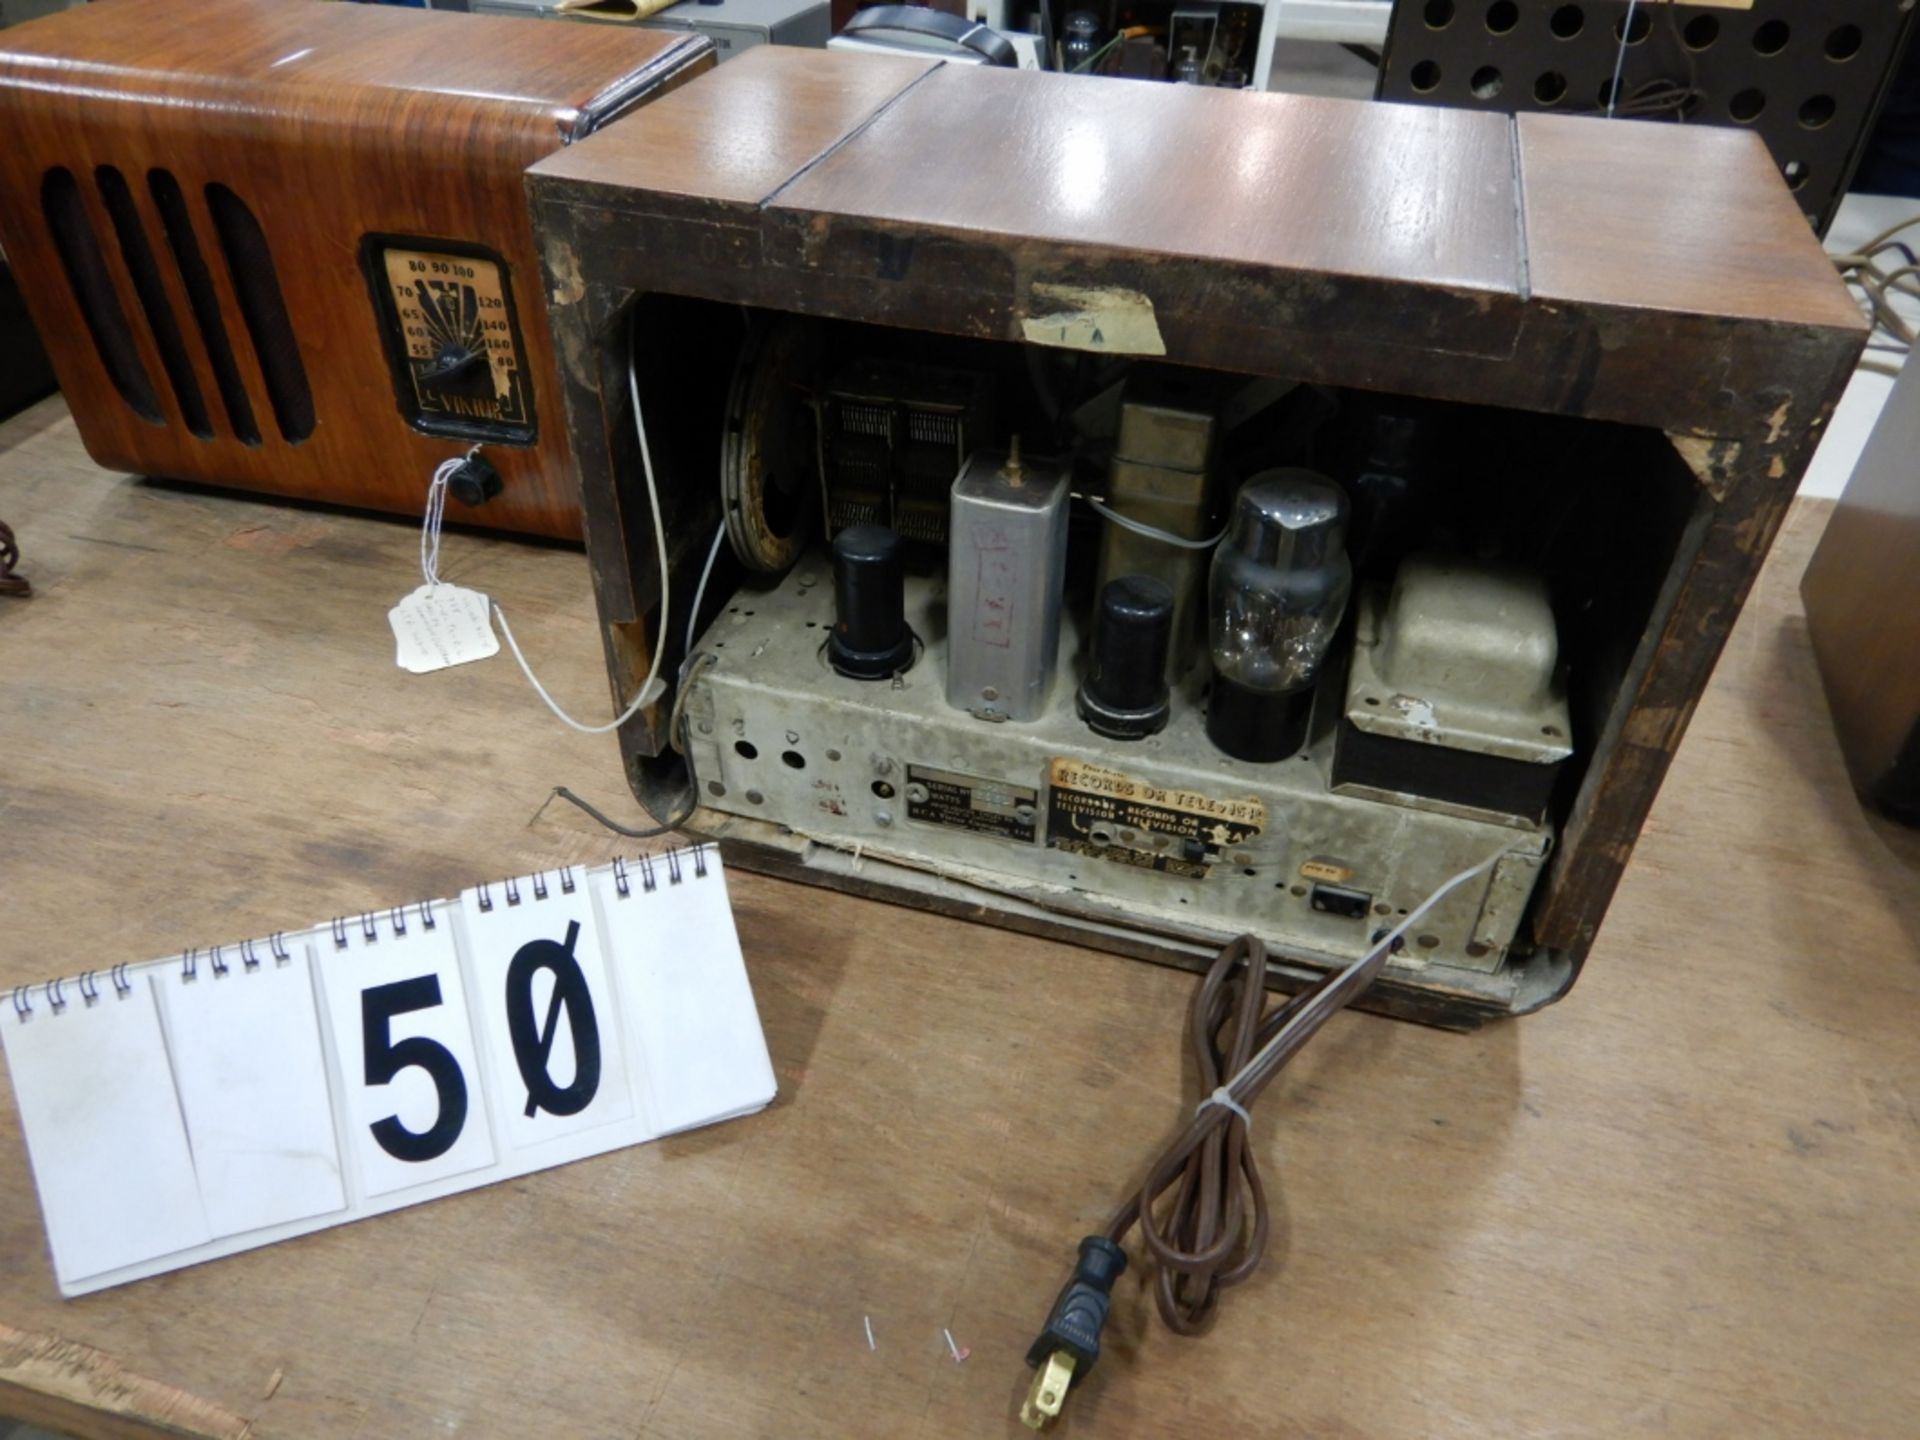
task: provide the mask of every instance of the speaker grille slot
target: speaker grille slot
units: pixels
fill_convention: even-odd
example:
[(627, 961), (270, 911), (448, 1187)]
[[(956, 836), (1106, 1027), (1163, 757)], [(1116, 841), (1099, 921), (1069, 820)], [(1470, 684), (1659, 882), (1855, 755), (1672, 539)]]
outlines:
[(207, 352), (231, 429), (239, 440), (248, 445), (260, 445), (261, 436), (247, 392), (240, 375), (212, 279), (196, 237), (183, 190), (171, 173), (158, 168), (149, 172), (148, 183)]
[(205, 402), (135, 202), (125, 178), (116, 167), (102, 165), (94, 174), (137, 296), (149, 323), (161, 360), (188, 429), (199, 438), (209, 439), (213, 434)]
[(154, 424), (166, 423), (152, 381), (137, 351), (134, 336), (107, 269), (104, 257), (74, 175), (62, 166), (47, 171), (42, 186), (43, 211), (71, 289), (106, 372), (125, 402), (143, 419)]
[(266, 238), (255, 216), (240, 198), (223, 184), (213, 183), (206, 187), (206, 196), (244, 318), (260, 363), (277, 424), (285, 440), (297, 444), (313, 433), (314, 415), (312, 395)]

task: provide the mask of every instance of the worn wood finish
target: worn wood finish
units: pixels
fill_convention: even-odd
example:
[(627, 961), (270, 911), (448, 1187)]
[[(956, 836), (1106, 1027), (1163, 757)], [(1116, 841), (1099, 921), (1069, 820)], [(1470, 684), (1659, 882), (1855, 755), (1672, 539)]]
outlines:
[[(1920, 1401), (1910, 1318), (1920, 1310), (1920, 1252), (1911, 1244), (1920, 1092), (1920, 837), (1871, 822), (1854, 802), (1821, 700), (1794, 584), (1828, 507), (1795, 513), (1704, 697), (1580, 986), (1564, 1006), (1466, 1037), (1359, 1016), (1338, 1016), (1255, 1111), (1254, 1147), (1279, 1200), (1270, 1259), (1198, 1342), (1160, 1327), (1137, 1264), (1120, 1287), (1107, 1357), (1069, 1408), (1068, 1435), (1223, 1436), (1883, 1439), (1907, 1433)], [(83, 1437), (187, 1433), (233, 1440), (228, 1414), (264, 1440), (368, 1436), (1015, 1437), (1023, 1353), (1083, 1235), (1198, 1097), (1181, 1049), (1191, 977), (1159, 967), (736, 872), (732, 894), (782, 1093), (763, 1115), (72, 1302), (58, 1300), (6, 1079), (0, 1094), (0, 1324), (88, 1348), (64, 1376), (20, 1365), (13, 1339), (0, 1340), (0, 1410), (23, 1409), (90, 1377), (112, 1381), (123, 1410), (63, 1422)], [(0, 608), (0, 892), (7, 903), (0, 986), (73, 971), (82, 955), (128, 960), (536, 866), (607, 859), (609, 838), (540, 799), (555, 780), (610, 801), (622, 781), (610, 747), (552, 723), (506, 658), (427, 677), (395, 671), (383, 611), (414, 576), (417, 534), (408, 524), (116, 479), (89, 465), (57, 399), (0, 428), (0, 508), (19, 529), (38, 594)], [(452, 534), (445, 571), (500, 598), (556, 694), (579, 703), (599, 682), (585, 559), (566, 549)], [(941, 1326), (973, 1353), (954, 1365)]]
[[(936, 68), (935, 62), (887, 56), (850, 57), (829, 51), (813, 53), (815, 64), (792, 71), (792, 84), (768, 96), (767, 103), (743, 115), (730, 89), (692, 86), (677, 95), (669, 130), (628, 137), (625, 126), (610, 127), (585, 170), (571, 165), (566, 151), (555, 157), (559, 173), (578, 178), (598, 202), (578, 215), (579, 223), (613, 238), (631, 218), (620, 208), (632, 192), (607, 176), (647, 174), (651, 208), (721, 225), (753, 219), (761, 200), (792, 175), (810, 167), (900, 92)], [(608, 385), (617, 397), (629, 342), (610, 310), (593, 321), (591, 335), (575, 329), (558, 332), (569, 351), (560, 370), (568, 422), (583, 474), (616, 474), (613, 426), (624, 436), (631, 427), (616, 400), (611, 416), (602, 412), (601, 391)], [(657, 563), (639, 556), (651, 533), (645, 494), (614, 486), (585, 497), (584, 533), (596, 577), (605, 577), (601, 595), (604, 619), (611, 625), (632, 625), (658, 601)], [(564, 241), (546, 254), (555, 306), (572, 307), (587, 303), (588, 287)], [(625, 694), (645, 676), (651, 656), (643, 640), (636, 646), (609, 644), (609, 659), (619, 694)], [(694, 237), (704, 255), (728, 243), (729, 230)], [(671, 345), (671, 337), (660, 336), (649, 343)], [(674, 538), (696, 544), (689, 533)]]
[(1802, 587), (1812, 636), (1834, 722), (1856, 786), (1889, 812), (1920, 825), (1920, 631), (1920, 483), (1916, 483), (1912, 461), (1920, 438), (1920, 371), (1909, 377), (1903, 372), (1804, 578)]
[[(1511, 126), (1499, 116), (1398, 106), (1360, 105), (1313, 96), (1227, 92), (1199, 86), (1115, 86), (977, 67), (943, 66), (882, 113), (862, 135), (786, 185), (772, 203), (779, 210), (928, 231), (973, 231), (1045, 242), (1419, 285), (1423, 288), (1514, 293), (1520, 237), (1503, 200), (1512, 188)], [(1175, 145), (1189, 146), (1177, 168), (1167, 164)], [(1317, 204), (1331, 194), (1347, 203)]]
[[(1124, 284), (1149, 296), (1171, 354), (1198, 365), (1588, 416), (1715, 436), (1769, 435), (1779, 403), (1769, 388), (1793, 367), (1820, 374), (1857, 351), (1862, 330), (1801, 220), (1786, 221), (1791, 199), (1759, 202), (1754, 256), (1736, 273), (1700, 257), (1679, 265), (1662, 251), (1663, 289), (1651, 302), (1611, 309), (1611, 291), (1580, 292), (1593, 250), (1586, 213), (1674, 207), (1666, 167), (1704, 163), (1742, 176), (1709, 191), (1695, 224), (1729, 221), (1771, 182), (1758, 149), (1736, 136), (1670, 153), (1674, 127), (1621, 122), (1574, 147), (1553, 140), (1558, 117), (1504, 118), (1467, 112), (1181, 87), (1089, 85), (1077, 78), (957, 66), (868, 73), (878, 57), (832, 52), (822, 61), (767, 47), (612, 133), (544, 160), (529, 175), (551, 267), (617, 306), (636, 286), (990, 338), (1019, 338), (1034, 283)], [(690, 188), (682, 153), (734, 134), (756, 155), (770, 116), (808, 116), (806, 158), (777, 181), (766, 166), (730, 166), (710, 189)], [(1753, 291), (1798, 292), (1803, 306), (1747, 328)], [(823, 105), (824, 75), (861, 88), (861, 114)], [(1536, 303), (1535, 269), (1568, 278), (1570, 304)], [(1648, 369), (1654, 349), (1676, 361), (1652, 384)], [(1817, 405), (1787, 419), (1796, 430), (1819, 422)], [(589, 304), (586, 325), (609, 318)]]
[[(113, 468), (418, 514), (432, 468), (468, 444), (416, 432), (401, 415), (358, 246), (367, 232), (481, 243), (504, 257), (533, 385), (534, 444), (490, 447), (506, 488), (484, 507), (451, 507), (463, 523), (577, 538), (579, 509), (520, 174), (530, 162), (562, 146), (613, 89), (631, 83), (643, 98), (712, 65), (706, 40), (645, 30), (519, 25), (512, 20), (289, 0), (106, 0), (14, 30), (0, 43), (0, 233), (94, 458)], [(312, 388), (316, 425), (309, 439), (292, 444), (280, 433), (202, 194), (209, 181), (228, 185), (253, 211), (266, 235)], [(42, 218), (41, 180), (56, 165), (74, 173), (165, 423), (143, 421), (108, 380)], [(237, 439), (145, 178), (153, 166), (171, 171), (185, 191), (262, 443)], [(102, 164), (126, 176), (215, 433), (205, 440), (190, 433), (93, 177)]]
[[(1681, 126), (1644, 120), (1595, 125), (1586, 117), (1523, 114), (1514, 121), (1531, 293), (1541, 300), (1615, 309), (1626, 313), (1667, 312), (1675, 316), (1758, 321), (1776, 328), (1853, 329), (1858, 313), (1843, 288), (1829, 284), (1830, 263), (1807, 232), (1804, 214), (1768, 162), (1764, 144), (1750, 131), (1709, 125)], [(1728, 216), (1742, 217), (1741, 244), (1728, 247), (1718, 226)], [(1782, 428), (1797, 428), (1806, 416), (1782, 416)]]
[(591, 151), (570, 148), (551, 157), (542, 178), (563, 177), (595, 189), (611, 202), (632, 201), (636, 178), (643, 178), (649, 207), (668, 209), (679, 203), (688, 214), (729, 213), (750, 219), (762, 201), (795, 175), (815, 165), (850, 134), (860, 130), (903, 91), (940, 67), (936, 60), (886, 55), (852, 56), (836, 51), (812, 54), (810, 64), (794, 64), (794, 53), (775, 47), (784, 58), (777, 65), (787, 82), (764, 90), (757, 105), (742, 107), (736, 87), (691, 87), (677, 97), (665, 128), (631, 133), (623, 126), (604, 131)]
[(132, 1372), (109, 1354), (53, 1335), (23, 1333), (0, 1321), (0, 1414), (68, 1434), (80, 1433), (109, 1440), (143, 1440), (156, 1435), (203, 1440), (251, 1440), (251, 1424), (241, 1416), (169, 1385)]
[[(1200, 366), (1637, 425), (1671, 435), (1698, 480), (1697, 506), (1610, 710), (1596, 725), (1583, 785), (1558, 816), (1563, 836), (1531, 917), (1554, 984), (1515, 989), (1512, 1009), (1550, 1000), (1583, 962), (1694, 705), (1864, 340), (1864, 326), (1761, 146), (1745, 135), (1681, 127), (1398, 107), (1182, 87), (1133, 86), (956, 66), (874, 69), (858, 54), (800, 58), (771, 49), (748, 56), (605, 136), (544, 160), (528, 173), (545, 263), (552, 274), (596, 580), (608, 628), (636, 623), (659, 596), (647, 522), (622, 498), (628, 411), (616, 348), (631, 297), (655, 291), (994, 340), (1019, 340), (1048, 283), (1125, 289), (1150, 301), (1169, 359)], [(669, 499), (673, 575), (698, 564), (716, 502), (699, 479)], [(663, 748), (664, 703), (625, 728), (622, 744), (634, 773)], [(744, 155), (704, 184), (681, 157), (691, 147), (729, 154), (732, 136)], [(645, 663), (611, 645), (615, 695), (630, 695)], [(795, 127), (795, 142), (766, 164), (768, 116)], [(1731, 264), (1705, 238), (1729, 232), (1747, 237)]]

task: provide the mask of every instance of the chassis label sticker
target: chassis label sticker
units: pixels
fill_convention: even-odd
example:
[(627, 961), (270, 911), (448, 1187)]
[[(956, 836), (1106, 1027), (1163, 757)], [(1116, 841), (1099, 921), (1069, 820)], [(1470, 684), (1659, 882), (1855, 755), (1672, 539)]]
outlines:
[(1036, 841), (1038, 824), (1038, 789), (936, 768), (909, 764), (907, 771), (908, 818), (917, 821), (1028, 843)]
[(1244, 843), (1260, 834), (1268, 821), (1264, 804), (1255, 797), (1230, 798), (1158, 786), (1114, 769), (1059, 756), (1049, 763), (1048, 846), (1201, 879), (1224, 848)]

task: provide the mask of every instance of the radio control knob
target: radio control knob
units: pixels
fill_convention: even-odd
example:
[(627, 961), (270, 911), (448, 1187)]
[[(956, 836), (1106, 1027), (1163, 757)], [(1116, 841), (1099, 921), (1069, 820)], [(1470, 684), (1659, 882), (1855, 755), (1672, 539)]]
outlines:
[(455, 499), (469, 507), (479, 506), (499, 494), (503, 488), (503, 481), (494, 466), (482, 456), (472, 456), (462, 461), (448, 478), (448, 489)]

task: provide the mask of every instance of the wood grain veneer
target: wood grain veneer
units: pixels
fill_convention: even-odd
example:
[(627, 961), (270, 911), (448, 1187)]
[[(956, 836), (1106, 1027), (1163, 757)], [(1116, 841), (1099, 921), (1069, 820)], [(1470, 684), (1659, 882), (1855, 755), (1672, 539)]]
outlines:
[[(311, 0), (106, 0), (0, 33), (0, 242), (13, 263), (91, 455), (115, 469), (418, 514), (432, 467), (467, 444), (417, 432), (400, 413), (358, 248), (363, 234), (383, 233), (482, 243), (505, 258), (533, 385), (534, 443), (489, 448), (506, 488), (484, 507), (451, 506), (452, 520), (556, 536), (578, 536), (580, 515), (520, 172), (594, 123), (613, 95), (664, 91), (712, 64), (707, 41), (655, 31), (557, 25)], [(250, 341), (205, 198), (208, 183), (227, 185), (253, 212), (266, 236), (311, 390), (315, 425), (297, 444), (277, 428), (261, 360)], [(140, 417), (107, 377), (42, 215), (42, 179), (56, 166), (71, 172), (158, 409), (158, 423)], [(185, 200), (261, 439), (246, 444), (228, 406), (147, 180), (153, 168), (173, 175)], [(192, 434), (95, 178), (101, 165), (118, 169), (157, 264), (158, 283), (212, 423), (208, 437)]]

